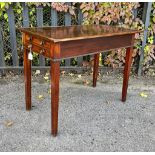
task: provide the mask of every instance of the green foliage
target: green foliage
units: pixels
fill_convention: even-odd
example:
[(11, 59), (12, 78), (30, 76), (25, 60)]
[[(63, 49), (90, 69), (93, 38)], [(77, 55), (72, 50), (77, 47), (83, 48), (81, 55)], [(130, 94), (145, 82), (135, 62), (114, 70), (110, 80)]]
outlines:
[(153, 45), (154, 40), (155, 38), (154, 39), (155, 33), (155, 1), (152, 5), (152, 8), (150, 21), (150, 25), (148, 29), (148, 35), (147, 44), (144, 49), (144, 66), (143, 70), (148, 70), (149, 72), (149, 66), (155, 64), (155, 45)]
[[(83, 24), (101, 24), (121, 26), (121, 27), (128, 28), (138, 29), (140, 30), (144, 28), (144, 24), (140, 18), (135, 18), (133, 12), (133, 10), (138, 8), (140, 7), (139, 3), (123, 2), (83, 2), (80, 3), (76, 2), (69, 3), (57, 2), (36, 2), (38, 3), (32, 2), (26, 2), (26, 5), (30, 8), (29, 11), (30, 25), (31, 27), (36, 26), (36, 7), (41, 5), (45, 7), (50, 7), (50, 6), (55, 9), (59, 12), (69, 12), (71, 15), (76, 16), (76, 10), (79, 5), (83, 15)], [(155, 58), (155, 51), (154, 53), (155, 48), (153, 44), (155, 31), (155, 1), (152, 6), (151, 16), (150, 21), (150, 25), (148, 31), (148, 35), (147, 44), (144, 50), (144, 63), (145, 67), (147, 67), (154, 62)], [(104, 64), (102, 64), (102, 57), (100, 54), (100, 65), (105, 65), (109, 66), (116, 67), (124, 65), (125, 59), (125, 49), (119, 49), (117, 50), (111, 51), (111, 53), (107, 55), (107, 56), (104, 61)], [(8, 21), (8, 16), (6, 10), (9, 6), (12, 3), (13, 7), (15, 13), (18, 18), (19, 19), (15, 22), (17, 27), (21, 26), (22, 20), (22, 4), (18, 2), (19, 3), (7, 2), (0, 2), (0, 19), (2, 19), (6, 21)], [(134, 48), (133, 57), (136, 58), (141, 51), (141, 42), (143, 38), (143, 34), (136, 34), (135, 38), (136, 38), (135, 46)], [(34, 64), (38, 66), (38, 56), (34, 54)], [(7, 54), (5, 59), (8, 61), (11, 60), (11, 55)], [(77, 64), (77, 60), (73, 59), (71, 64), (76, 65)], [(64, 62), (61, 63), (64, 64)], [(9, 34), (4, 34), (7, 35)]]
[(9, 18), (8, 17), (7, 13), (4, 13), (4, 18), (5, 20)]
[[(100, 24), (113, 25), (120, 26), (126, 28), (140, 29), (139, 30), (143, 29), (144, 25), (142, 21), (138, 18), (135, 18), (133, 14), (133, 10), (139, 7), (139, 3), (116, 2), (115, 3), (111, 2), (107, 2), (93, 3), (89, 2), (91, 3), (82, 3), (80, 7), (82, 9), (84, 20), (84, 24)], [(105, 58), (104, 65), (106, 65), (114, 67), (122, 66), (124, 64), (125, 60), (125, 50), (123, 49), (118, 49), (120, 50), (115, 50), (113, 51)], [(142, 34), (136, 34), (136, 36), (135, 36), (137, 40), (135, 46), (134, 52), (133, 53), (133, 57), (136, 57), (139, 52), (140, 54), (140, 46), (142, 38)]]
[(7, 14), (3, 14), (4, 10), (5, 12), (8, 7), (9, 9), (9, 5), (12, 3), (10, 2), (0, 2), (0, 17), (4, 15), (4, 18), (7, 19), (8, 18)]
[(154, 38), (154, 36), (150, 36), (149, 38), (148, 36), (148, 43), (153, 44)]

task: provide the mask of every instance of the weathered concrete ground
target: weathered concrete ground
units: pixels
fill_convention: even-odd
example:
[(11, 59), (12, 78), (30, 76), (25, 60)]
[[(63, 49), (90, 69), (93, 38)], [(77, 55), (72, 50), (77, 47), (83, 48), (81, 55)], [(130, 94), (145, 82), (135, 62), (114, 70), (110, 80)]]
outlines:
[[(61, 77), (60, 88), (59, 126), (59, 132), (58, 136), (54, 138), (50, 134), (51, 119), (50, 114), (51, 108), (50, 104), (49, 83), (45, 81), (41, 75), (33, 77), (32, 92), (32, 102), (33, 106), (31, 111), (26, 111), (25, 109), (23, 76), (14, 76), (7, 78), (1, 78), (0, 81), (0, 151), (155, 151), (155, 78), (143, 78), (139, 79), (131, 76), (128, 92), (128, 97), (126, 103), (124, 104), (120, 101), (121, 95), (122, 78), (115, 76), (105, 76), (98, 81), (96, 89), (91, 87), (92, 86), (80, 84), (80, 76), (78, 79), (77, 75)], [(143, 92), (149, 96), (146, 97), (141, 97), (139, 93)], [(39, 94), (44, 96), (43, 101), (37, 98)], [(90, 75), (85, 77), (82, 75), (81, 79), (91, 79)]]

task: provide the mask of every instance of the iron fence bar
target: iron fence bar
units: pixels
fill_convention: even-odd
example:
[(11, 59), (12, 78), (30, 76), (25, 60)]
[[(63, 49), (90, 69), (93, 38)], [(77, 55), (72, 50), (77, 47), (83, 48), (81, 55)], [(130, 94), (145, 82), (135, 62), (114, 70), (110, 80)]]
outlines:
[(23, 4), (22, 2), (23, 12), (22, 16), (23, 14), (23, 27), (29, 27), (29, 20), (28, 11), (28, 7), (25, 2)]
[(144, 50), (147, 40), (148, 27), (150, 23), (150, 15), (152, 6), (152, 2), (145, 2), (144, 5), (143, 11), (143, 15), (142, 19), (145, 24), (144, 29), (144, 38), (143, 38), (141, 51), (139, 63), (138, 70), (138, 76), (141, 76), (142, 74), (142, 70), (144, 58)]
[[(65, 26), (70, 26), (71, 24), (71, 16), (68, 12), (66, 13), (65, 14)], [(65, 62), (65, 66), (70, 66), (71, 62), (71, 59), (66, 59)], [(71, 3), (69, 2), (66, 4), (71, 5)]]
[(16, 35), (15, 24), (14, 12), (13, 11), (12, 6), (11, 4), (7, 10), (8, 18), (9, 27), (10, 37), (11, 48), (12, 52), (13, 66), (18, 66), (19, 64), (17, 49)]
[[(43, 7), (42, 6), (38, 6), (36, 10), (37, 10), (37, 25), (38, 27), (42, 27), (43, 25)], [(45, 64), (45, 58), (41, 55), (39, 55), (39, 64), (40, 66), (44, 66)]]
[(58, 24), (58, 15), (56, 10), (52, 8), (51, 9), (51, 25), (53, 26), (57, 26)]
[[(83, 15), (81, 9), (80, 11), (80, 6), (78, 9), (78, 25), (81, 25), (83, 20)], [(83, 57), (78, 57), (77, 60), (77, 65), (80, 66), (81, 65), (83, 61)]]
[[(4, 53), (3, 39), (2, 36), (2, 31), (1, 22), (0, 25), (0, 67), (4, 67), (5, 66)], [(4, 70), (1, 70), (0, 73), (3, 74), (4, 74)]]

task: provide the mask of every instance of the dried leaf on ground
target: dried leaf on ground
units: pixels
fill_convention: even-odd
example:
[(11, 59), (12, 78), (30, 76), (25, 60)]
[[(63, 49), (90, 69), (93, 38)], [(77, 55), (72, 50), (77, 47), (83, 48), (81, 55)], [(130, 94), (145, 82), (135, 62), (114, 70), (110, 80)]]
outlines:
[(7, 121), (3, 123), (5, 124), (6, 127), (10, 127), (15, 123), (12, 121)]
[(81, 78), (83, 76), (79, 75), (78, 74), (78, 78)]
[(45, 80), (49, 80), (49, 74), (50, 76), (49, 72), (47, 72), (44, 77)]
[(43, 100), (44, 98), (44, 96), (42, 95), (38, 95), (38, 97), (36, 97), (40, 100)]
[(48, 76), (44, 76), (45, 81), (46, 80), (49, 80), (49, 77)]
[(107, 104), (111, 104), (111, 102), (107, 100), (106, 101)]
[(142, 92), (140, 94), (141, 97), (147, 98), (148, 96), (146, 93)]
[(71, 77), (75, 75), (73, 73), (69, 73), (69, 74)]
[(45, 76), (49, 76), (50, 74), (48, 71), (45, 75)]
[(84, 80), (83, 83), (85, 85), (89, 85), (90, 83), (90, 81), (86, 80)]
[(40, 74), (40, 70), (36, 70), (35, 75), (39, 75)]

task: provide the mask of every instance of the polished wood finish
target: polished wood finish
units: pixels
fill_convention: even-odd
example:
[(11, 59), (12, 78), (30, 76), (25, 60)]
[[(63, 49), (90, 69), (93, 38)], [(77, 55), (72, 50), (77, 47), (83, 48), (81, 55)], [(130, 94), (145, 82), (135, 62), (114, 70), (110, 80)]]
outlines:
[(94, 60), (93, 83), (93, 87), (97, 86), (96, 85), (97, 77), (98, 73), (99, 57), (100, 52), (106, 51), (118, 48), (127, 48), (125, 68), (124, 71), (124, 75), (122, 93), (122, 101), (124, 102), (126, 99), (128, 83), (131, 63), (132, 59), (132, 51), (134, 44), (134, 35), (138, 32), (142, 32), (137, 30), (131, 30), (118, 27), (101, 25), (85, 25), (81, 26), (46, 27), (38, 28), (20, 28), (20, 31), (23, 32), (24, 59), (25, 87), (26, 105), (26, 109), (29, 110), (31, 109), (31, 62), (28, 58), (28, 48), (31, 44), (32, 48), (32, 51), (51, 59), (51, 132), (53, 136), (56, 136), (58, 131), (58, 118), (59, 96), (60, 61), (65, 58), (69, 58), (87, 55), (94, 55)]
[[(135, 30), (125, 29), (120, 27), (101, 25), (85, 25), (81, 26), (80, 25), (76, 26), (69, 26), (53, 27), (31, 28), (20, 28), (20, 32), (24, 32), (25, 36), (25, 48), (27, 48), (29, 44), (33, 44), (32, 50), (46, 57), (50, 58), (54, 61), (60, 61), (61, 59), (65, 59), (80, 56), (97, 53), (100, 51), (107, 51), (118, 48), (126, 48), (132, 46), (131, 42), (130, 41), (132, 37), (132, 34), (136, 34), (134, 33), (139, 32), (141, 31)], [(59, 44), (60, 48), (60, 54), (56, 57), (55, 54), (54, 49), (55, 44)], [(54, 48), (49, 52), (50, 48)]]
[(25, 87), (25, 96), (26, 110), (31, 110), (31, 60), (28, 60), (28, 50), (26, 49), (24, 49), (24, 73)]
[(54, 42), (62, 42), (69, 41), (86, 39), (91, 38), (89, 39), (100, 37), (106, 37), (120, 35), (130, 34), (134, 34), (141, 31), (137, 30), (126, 29), (122, 27), (111, 26), (105, 25), (75, 25), (73, 26), (64, 26), (50, 27), (26, 28), (20, 28), (21, 31), (26, 33), (32, 36), (38, 37), (44, 39), (44, 40), (48, 40)]
[[(124, 47), (128, 47), (132, 46), (130, 41), (132, 37), (132, 36), (130, 33), (129, 35), (115, 36), (104, 37), (88, 39), (83, 40), (79, 40), (64, 42), (60, 43), (61, 47), (61, 51), (60, 58), (56, 58), (54, 59), (59, 59), (71, 57), (76, 57), (80, 55), (85, 55), (97, 53), (100, 51), (107, 51), (118, 48)], [(80, 54), (79, 52), (80, 49)]]
[[(58, 116), (59, 100), (59, 87), (60, 71), (60, 63), (59, 61), (55, 62), (54, 63), (51, 59), (51, 72), (50, 70), (51, 78), (51, 133), (54, 137), (55, 136), (57, 135), (58, 127)], [(57, 58), (60, 54), (60, 48), (59, 44), (55, 44), (55, 46), (50, 50), (52, 51), (54, 50), (55, 51), (54, 54)]]
[(57, 135), (58, 125), (58, 115), (59, 99), (59, 84), (60, 64), (59, 62), (55, 62), (51, 61), (51, 132), (53, 136), (56, 136)]
[(99, 53), (94, 55), (94, 60), (93, 73), (93, 87), (96, 87), (97, 78), (98, 74), (99, 60)]
[[(128, 47), (126, 50), (125, 66), (124, 69), (123, 81), (122, 94), (122, 101), (125, 102), (126, 101), (127, 91), (129, 78), (130, 70), (131, 70), (130, 67), (131, 69), (132, 57), (133, 47)], [(134, 35), (132, 35), (132, 38), (131, 43), (134, 44)]]
[(50, 49), (39, 46), (34, 44), (30, 42), (28, 43), (29, 42), (25, 42), (25, 48), (28, 49), (29, 49), (28, 46), (32, 44), (32, 51), (36, 51), (35, 52), (48, 58), (51, 58), (51, 54)]
[(39, 38), (30, 36), (31, 35), (25, 35), (25, 42), (29, 43), (30, 42), (32, 41), (33, 44), (40, 47), (44, 48), (48, 48), (49, 50), (50, 46), (50, 43)]

